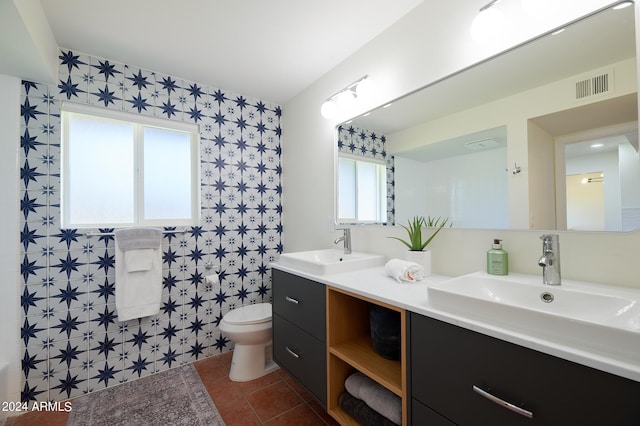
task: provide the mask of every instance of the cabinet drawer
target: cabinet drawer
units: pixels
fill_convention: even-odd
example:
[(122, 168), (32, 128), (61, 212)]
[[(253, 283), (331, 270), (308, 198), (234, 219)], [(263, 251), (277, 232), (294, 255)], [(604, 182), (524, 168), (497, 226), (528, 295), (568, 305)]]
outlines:
[[(590, 425), (640, 425), (639, 382), (613, 375), (452, 325), (412, 313), (411, 320), (411, 376), (412, 396), (459, 425), (507, 424), (512, 425), (567, 425), (571, 424)], [(474, 389), (474, 386), (532, 413), (532, 419), (517, 414), (491, 401)]]
[(413, 399), (411, 409), (411, 420), (410, 424), (418, 426), (420, 425), (437, 426), (456, 426), (455, 424), (415, 399)]
[(324, 342), (326, 338), (326, 312), (325, 303), (326, 299), (325, 286), (319, 283), (272, 268), (272, 283), (273, 311), (318, 339)]
[(276, 314), (273, 318), (273, 356), (275, 361), (286, 370), (321, 402), (326, 406), (327, 383), (326, 372), (326, 347), (324, 343), (319, 341), (296, 326)]

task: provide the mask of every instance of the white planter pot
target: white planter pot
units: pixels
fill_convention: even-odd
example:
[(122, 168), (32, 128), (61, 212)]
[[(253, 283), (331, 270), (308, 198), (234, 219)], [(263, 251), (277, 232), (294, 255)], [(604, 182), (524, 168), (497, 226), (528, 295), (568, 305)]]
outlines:
[(431, 275), (431, 251), (427, 250), (425, 251), (405, 251), (405, 260), (419, 264), (423, 266), (424, 270), (424, 277)]

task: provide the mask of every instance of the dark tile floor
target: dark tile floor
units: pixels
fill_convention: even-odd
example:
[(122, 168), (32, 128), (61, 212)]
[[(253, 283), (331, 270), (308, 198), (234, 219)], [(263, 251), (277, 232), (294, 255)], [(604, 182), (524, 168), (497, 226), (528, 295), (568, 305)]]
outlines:
[[(313, 398), (281, 369), (255, 380), (247, 382), (233, 382), (228, 377), (232, 353), (227, 353), (198, 361), (194, 365), (227, 426), (288, 425), (296, 426), (315, 425), (338, 425)], [(59, 412), (33, 412), (10, 418), (6, 422), (6, 426), (65, 426), (69, 413)]]

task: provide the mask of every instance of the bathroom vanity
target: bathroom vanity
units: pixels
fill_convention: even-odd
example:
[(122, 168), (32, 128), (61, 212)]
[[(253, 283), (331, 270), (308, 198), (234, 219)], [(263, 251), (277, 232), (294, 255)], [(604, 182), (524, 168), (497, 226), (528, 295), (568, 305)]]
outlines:
[[(567, 424), (596, 425), (608, 424), (623, 425), (640, 424), (640, 362), (625, 362), (565, 345), (517, 332), (440, 309), (430, 304), (428, 287), (445, 285), (451, 278), (433, 275), (417, 284), (401, 284), (386, 275), (383, 267), (371, 267), (356, 271), (317, 275), (278, 264), (273, 264), (274, 360), (321, 402), (340, 424), (359, 424), (339, 407), (338, 398), (345, 389), (344, 381), (352, 372), (359, 371), (401, 397), (403, 425)], [(375, 353), (369, 337), (369, 307), (372, 302), (401, 313), (402, 353), (399, 361), (388, 360)], [(639, 349), (634, 356), (640, 357), (640, 334), (636, 334), (633, 344)]]
[(273, 268), (272, 275), (273, 313), (273, 359), (302, 385), (319, 401), (326, 407), (327, 402), (326, 357), (326, 343), (325, 286), (311, 280), (285, 272)]
[[(272, 276), (273, 306), (273, 344), (274, 360), (319, 400), (332, 416), (343, 424), (349, 424), (353, 420), (338, 406), (339, 395), (345, 390), (344, 382), (351, 373), (359, 371), (378, 382), (403, 399), (403, 408), (406, 407), (406, 375), (404, 369), (406, 363), (401, 361), (406, 358), (406, 310), (365, 297), (327, 286), (294, 274), (273, 269)], [(401, 313), (402, 349), (401, 360), (397, 361), (386, 359), (376, 353), (371, 342), (369, 327), (369, 306), (371, 302)]]
[(640, 383), (542, 353), (421, 315), (411, 313), (410, 318), (410, 333), (411, 351), (409, 373), (411, 377), (411, 424), (420, 425), (463, 425), (480, 424), (503, 425), (636, 425), (640, 420), (640, 407), (638, 403)]

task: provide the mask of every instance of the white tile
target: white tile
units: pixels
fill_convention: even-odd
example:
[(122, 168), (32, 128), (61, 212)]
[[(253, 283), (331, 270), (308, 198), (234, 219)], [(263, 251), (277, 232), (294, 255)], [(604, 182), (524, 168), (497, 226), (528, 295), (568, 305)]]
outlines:
[[(49, 398), (47, 385), (51, 387), (51, 395), (78, 394), (108, 386), (101, 378), (112, 376), (110, 385), (169, 368), (169, 358), (172, 366), (231, 349), (234, 344), (220, 334), (217, 325), (223, 314), (233, 307), (270, 298), (270, 291), (264, 297), (257, 292), (270, 287), (270, 278), (256, 272), (276, 256), (281, 237), (277, 230), (280, 224), (278, 184), (280, 138), (274, 133), (280, 124), (275, 105), (265, 104), (266, 111), (258, 111), (258, 100), (210, 87), (202, 86), (203, 96), (194, 96), (200, 87), (195, 83), (108, 61), (115, 73), (107, 79), (89, 64), (108, 65), (106, 60), (61, 50), (61, 54), (79, 64), (70, 71), (61, 63), (60, 87), (39, 85), (21, 100), (36, 111), (20, 132), (45, 144), (22, 148), (22, 163), (46, 172), (44, 176), (21, 186), (21, 199), (30, 205), (20, 227), (43, 237), (22, 247), (21, 259), (29, 288), (39, 289), (35, 297), (48, 292), (48, 299), (35, 302), (27, 311), (40, 314), (23, 318), (23, 350), (38, 359), (66, 348), (66, 342), (82, 342), (75, 347), (84, 347), (85, 372), (77, 372), (77, 361), (48, 370), (44, 367), (37, 369), (44, 379), (38, 383), (45, 388), (43, 399)], [(104, 106), (96, 95), (104, 86), (122, 99), (116, 108), (138, 113), (131, 100), (137, 94), (143, 95), (150, 106), (139, 113), (167, 118), (162, 111), (162, 102), (174, 105), (172, 120), (193, 121), (191, 115), (197, 110), (202, 117), (199, 123), (203, 139), (201, 144), (203, 217), (199, 236), (192, 232), (163, 240), (163, 311), (152, 320), (117, 323), (113, 295), (105, 294), (114, 284), (113, 240), (88, 239), (82, 235), (60, 229), (60, 176), (59, 117), (44, 112), (59, 115), (59, 101), (67, 99)], [(221, 266), (223, 281), (210, 286), (199, 282), (208, 273), (203, 266), (208, 261)], [(79, 292), (70, 302), (58, 296), (67, 291), (67, 282)], [(141, 331), (150, 337), (139, 346), (133, 345), (134, 336)], [(134, 80), (139, 76), (147, 79), (147, 87), (136, 86)], [(163, 88), (163, 82), (176, 86), (174, 91)], [(100, 375), (106, 366), (114, 372)], [(240, 185), (247, 185), (247, 190), (239, 194)], [(194, 298), (202, 299), (201, 306), (193, 302)], [(257, 192), (258, 185), (264, 185), (265, 191)], [(105, 344), (114, 349), (103, 353)], [(265, 126), (262, 134), (255, 126)], [(258, 151), (263, 144), (268, 151)]]

